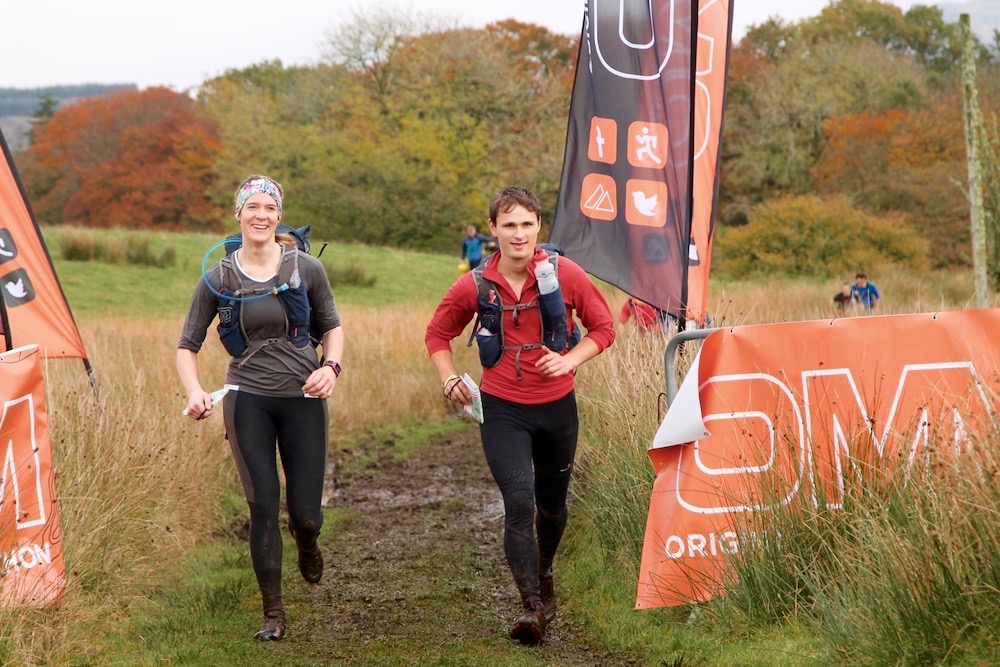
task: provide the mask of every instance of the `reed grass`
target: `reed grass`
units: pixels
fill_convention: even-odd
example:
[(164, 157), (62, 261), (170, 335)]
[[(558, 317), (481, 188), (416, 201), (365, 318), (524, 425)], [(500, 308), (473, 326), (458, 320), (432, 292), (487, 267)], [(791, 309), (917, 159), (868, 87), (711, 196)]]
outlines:
[[(707, 664), (792, 664), (817, 660), (839, 664), (879, 665), (942, 664), (996, 664), (1000, 656), (1000, 509), (1000, 436), (972, 446), (971, 452), (948, 464), (940, 463), (921, 470), (868, 469), (864, 483), (850, 488), (842, 510), (812, 509), (800, 506), (753, 516), (753, 523), (740, 526), (742, 557), (733, 560), (733, 579), (719, 584), (727, 593), (697, 608), (689, 620), (681, 610), (631, 612), (631, 600), (617, 601), (619, 611), (604, 622), (615, 632), (635, 634), (635, 641), (666, 662), (703, 658)], [(657, 397), (664, 389), (663, 360), (665, 337), (642, 336), (625, 327), (614, 346), (581, 370), (579, 381), (584, 426), (575, 491), (582, 520), (571, 528), (588, 534), (571, 536), (576, 563), (586, 578), (575, 592), (591, 602), (595, 567), (606, 580), (601, 587), (635, 591), (653, 471), (646, 454), (664, 410)], [(797, 281), (721, 284), (713, 316), (720, 327), (821, 317), (837, 286)], [(971, 302), (968, 275), (933, 274), (922, 277), (888, 272), (879, 282), (887, 314), (961, 309)], [(740, 642), (759, 647), (777, 636), (788, 639), (771, 657), (740, 658)], [(676, 363), (683, 373), (696, 346), (688, 345)], [(635, 618), (647, 614), (660, 615), (661, 625)], [(758, 490), (781, 498), (782, 488)], [(686, 649), (676, 646), (678, 637), (687, 637)], [(941, 443), (942, 450), (954, 448), (954, 442)]]
[(98, 236), (87, 230), (66, 227), (59, 230), (59, 244), (62, 258), (69, 261), (99, 261), (111, 264), (149, 266), (159, 268), (174, 267), (177, 263), (177, 250), (173, 245), (157, 250), (152, 247), (149, 234), (118, 230), (115, 235)]
[[(822, 533), (830, 556), (824, 570), (809, 570), (809, 559), (788, 559), (794, 582), (771, 586), (769, 595), (786, 602), (761, 617), (742, 619), (736, 589), (722, 604), (700, 608), (697, 623), (686, 624), (687, 611), (632, 612), (628, 591), (634, 591), (653, 472), (645, 452), (663, 413), (663, 336), (641, 336), (622, 326), (618, 343), (579, 372), (583, 431), (569, 544), (581, 545), (570, 561), (602, 599), (587, 620), (613, 608), (617, 614), (606, 642), (648, 655), (688, 655), (727, 655), (719, 628), (740, 628), (743, 636), (758, 636), (755, 646), (809, 653), (819, 641), (837, 660), (862, 664), (923, 663), (972, 655), (996, 655), (987, 628), (997, 623), (995, 596), (1000, 586), (991, 573), (1000, 571), (994, 488), (940, 486), (933, 512), (855, 513), (868, 538), (849, 543), (855, 528), (834, 534), (817, 520), (807, 528)], [(230, 517), (242, 497), (219, 416), (197, 423), (179, 417), (184, 398), (174, 370), (174, 353), (186, 304), (207, 237), (190, 235), (181, 239), (180, 267), (157, 279), (136, 268), (122, 268), (128, 286), (105, 283), (107, 270), (92, 262), (64, 262), (57, 266), (73, 307), (85, 301), (81, 330), (101, 391), (95, 399), (78, 361), (48, 361), (46, 368), (49, 413), (68, 579), (63, 609), (0, 610), (0, 664), (100, 664), (105, 635), (125, 626), (131, 608), (155, 589), (171, 587), (191, 567), (190, 553), (210, 539)], [(378, 279), (376, 288), (351, 286), (336, 293), (347, 340), (343, 374), (330, 404), (333, 445), (362, 441), (389, 424), (414, 431), (422, 423), (452, 419), (423, 346), (423, 331), (437, 301), (454, 275), (454, 261), (444, 256), (420, 257), (344, 246), (335, 266), (355, 261)], [(840, 282), (788, 281), (714, 284), (711, 312), (721, 326), (829, 317), (829, 302)], [(867, 270), (883, 292), (884, 313), (957, 309), (971, 304), (968, 273), (914, 275)], [(199, 358), (205, 388), (222, 386), (228, 358), (211, 336)], [(929, 641), (898, 643), (931, 622), (938, 595), (951, 595), (945, 621), (929, 628)], [(124, 313), (126, 288), (164, 298), (137, 316)], [(454, 343), (459, 370), (478, 376), (476, 354), (461, 338)], [(615, 312), (626, 297), (604, 286)], [(763, 592), (747, 590), (745, 607), (762, 602)], [(877, 523), (907, 517), (912, 530)], [(695, 349), (687, 346), (678, 367), (685, 369)], [(978, 622), (967, 614), (986, 597)], [(900, 540), (913, 541), (926, 536), (915, 548), (899, 549)], [(405, 277), (398, 268), (416, 263), (420, 270)], [(929, 554), (936, 556), (929, 568), (913, 559)], [(949, 521), (932, 531), (929, 517)], [(746, 657), (731, 664), (780, 664), (793, 662), (755, 663)], [(905, 654), (884, 649), (895, 641)], [(100, 299), (115, 288), (105, 307)], [(893, 548), (901, 559), (890, 564)]]
[[(101, 653), (102, 637), (127, 620), (130, 607), (146, 598), (149, 592), (183, 576), (193, 550), (210, 540), (231, 517), (233, 505), (240, 506), (242, 495), (219, 414), (197, 423), (179, 416), (185, 400), (175, 372), (174, 357), (181, 323), (179, 319), (160, 321), (109, 319), (85, 322), (80, 329), (95, 372), (100, 397), (96, 399), (82, 366), (76, 359), (46, 362), (47, 400), (68, 580), (63, 609), (0, 611), (0, 662), (5, 665), (70, 664)], [(423, 330), (433, 310), (427, 306), (412, 305), (389, 309), (345, 306), (340, 309), (347, 337), (343, 374), (330, 404), (332, 443), (348, 442), (387, 424), (408, 424), (449, 419), (435, 374), (423, 347)], [(223, 385), (228, 357), (211, 335), (199, 355), (200, 377), (207, 390)], [(456, 358), (467, 369), (472, 369), (473, 353), (456, 346)]]

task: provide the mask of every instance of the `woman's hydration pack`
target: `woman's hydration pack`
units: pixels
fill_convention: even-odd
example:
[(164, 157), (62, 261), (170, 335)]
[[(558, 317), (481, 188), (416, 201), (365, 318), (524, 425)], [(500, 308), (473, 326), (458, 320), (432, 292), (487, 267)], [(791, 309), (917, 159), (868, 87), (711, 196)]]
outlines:
[(242, 325), (242, 304), (246, 301), (273, 295), (278, 298), (286, 314), (287, 326), (287, 338), (296, 348), (303, 348), (310, 344), (316, 345), (319, 341), (319, 332), (314, 331), (306, 285), (301, 279), (298, 267), (298, 249), (308, 249), (308, 227), (295, 230), (279, 225), (278, 232), (291, 234), (296, 240), (296, 245), (284, 245), (277, 275), (271, 288), (245, 289), (231, 254), (241, 246), (241, 239), (238, 234), (229, 237), (226, 244), (227, 256), (220, 261), (220, 279), (218, 307), (219, 318), (218, 333), (223, 344), (229, 354), (235, 357), (243, 356), (252, 346)]

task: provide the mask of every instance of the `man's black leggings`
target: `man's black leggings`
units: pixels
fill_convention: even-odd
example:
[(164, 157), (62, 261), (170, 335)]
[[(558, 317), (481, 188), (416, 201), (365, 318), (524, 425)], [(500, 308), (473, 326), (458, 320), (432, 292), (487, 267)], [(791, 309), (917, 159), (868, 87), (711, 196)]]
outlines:
[(568, 519), (567, 496), (578, 437), (578, 418), (575, 392), (548, 404), (532, 405), (519, 404), (486, 394), (482, 395), (484, 416), (481, 434), (486, 459), (503, 497), (505, 512), (504, 547), (509, 567), (523, 597), (538, 595), (539, 573), (550, 569)]
[(300, 397), (268, 397), (236, 390), (224, 398), (224, 413), (227, 433), (250, 510), (250, 548), (253, 567), (262, 590), (267, 586), (280, 591), (282, 540), (278, 521), (280, 493), (275, 442), (285, 476), (287, 505), (290, 523), (295, 532), (297, 544), (302, 548), (314, 546), (323, 521), (321, 505), (326, 460), (328, 415), (326, 400)]

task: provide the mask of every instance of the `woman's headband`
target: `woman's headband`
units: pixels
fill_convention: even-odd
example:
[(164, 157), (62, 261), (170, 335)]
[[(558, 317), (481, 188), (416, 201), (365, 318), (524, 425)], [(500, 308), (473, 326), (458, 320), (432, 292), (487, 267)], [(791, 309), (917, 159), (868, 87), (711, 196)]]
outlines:
[(261, 176), (250, 179), (243, 184), (237, 192), (235, 204), (235, 214), (237, 218), (248, 199), (255, 194), (262, 193), (266, 194), (272, 197), (276, 203), (280, 215), (282, 208), (282, 196), (280, 186), (274, 181), (266, 177)]

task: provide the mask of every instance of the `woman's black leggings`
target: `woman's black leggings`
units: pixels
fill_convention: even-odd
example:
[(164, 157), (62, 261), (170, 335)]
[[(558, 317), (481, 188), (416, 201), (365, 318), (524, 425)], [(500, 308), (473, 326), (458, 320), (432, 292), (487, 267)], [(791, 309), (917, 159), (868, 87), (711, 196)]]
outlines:
[(480, 430), (486, 459), (503, 497), (505, 512), (504, 547), (509, 567), (523, 597), (537, 596), (539, 573), (550, 569), (568, 519), (567, 496), (578, 437), (578, 418), (575, 393), (547, 404), (533, 405), (519, 404), (486, 394), (482, 395), (484, 420)]
[(299, 548), (309, 548), (314, 546), (323, 521), (321, 504), (326, 461), (328, 416), (326, 400), (301, 397), (270, 397), (237, 391), (228, 393), (224, 400), (224, 413), (227, 433), (250, 510), (250, 548), (253, 567), (260, 587), (280, 591), (282, 540), (278, 521), (280, 493), (275, 442), (285, 476), (288, 514)]

